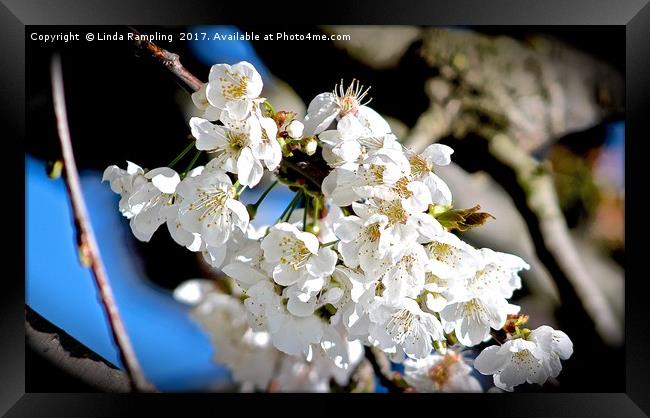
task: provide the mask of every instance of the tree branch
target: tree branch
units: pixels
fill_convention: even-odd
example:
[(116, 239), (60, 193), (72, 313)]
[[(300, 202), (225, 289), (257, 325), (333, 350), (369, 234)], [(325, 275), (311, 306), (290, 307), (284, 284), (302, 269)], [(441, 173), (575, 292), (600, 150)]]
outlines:
[(81, 264), (85, 267), (90, 268), (99, 291), (100, 300), (106, 312), (111, 331), (126, 371), (130, 378), (131, 384), (134, 389), (140, 391), (154, 391), (153, 387), (144, 376), (139, 364), (115, 302), (111, 287), (104, 269), (99, 250), (87, 212), (73, 153), (67, 117), (60, 57), (57, 55), (52, 58), (51, 69), (52, 90), (58, 134), (60, 141), (65, 172), (64, 177), (67, 190), (70, 198), (73, 217), (76, 233), (76, 241)]
[(365, 355), (366, 359), (369, 361), (376, 375), (379, 379), (382, 385), (387, 388), (390, 393), (401, 393), (405, 390), (396, 383), (392, 376), (393, 373), (390, 369), (390, 364), (384, 353), (370, 347), (364, 345)]
[(203, 82), (196, 77), (183, 66), (178, 55), (170, 52), (143, 38), (139, 32), (133, 28), (129, 27), (130, 32), (134, 34), (135, 44), (136, 48), (154, 59), (165, 68), (174, 76), (181, 86), (191, 93), (198, 91), (203, 86)]
[(489, 153), (501, 163), (513, 171), (520, 188), (524, 193), (525, 202), (519, 202), (520, 206), (526, 206), (532, 216), (525, 216), (526, 219), (534, 218), (536, 222), (528, 221), (529, 230), (537, 246), (537, 252), (554, 276), (563, 303), (581, 306), (592, 319), (601, 337), (610, 344), (617, 345), (623, 341), (622, 328), (616, 319), (611, 307), (598, 287), (594, 286), (571, 237), (564, 216), (560, 210), (557, 196), (551, 175), (542, 164), (530, 156), (508, 137), (502, 134), (497, 134), (489, 137)]

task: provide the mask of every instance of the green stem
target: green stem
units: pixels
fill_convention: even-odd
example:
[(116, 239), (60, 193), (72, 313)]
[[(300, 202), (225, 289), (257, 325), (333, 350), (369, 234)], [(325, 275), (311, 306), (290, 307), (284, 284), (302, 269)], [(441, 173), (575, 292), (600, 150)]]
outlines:
[(307, 227), (307, 217), (310, 201), (310, 200), (309, 196), (305, 194), (304, 197), (304, 201), (303, 220), (303, 231), (306, 231)]
[(190, 162), (187, 167), (184, 171), (181, 176), (182, 177), (184, 178), (192, 168), (193, 168), (203, 151), (199, 150), (194, 156), (193, 158)]
[(323, 244), (322, 243), (322, 247), (326, 247), (331, 246), (336, 244), (341, 240), (334, 240), (336, 241), (331, 241), (327, 243)]
[(268, 100), (263, 101), (263, 105), (266, 109), (271, 115), (275, 115), (276, 113), (274, 108)]
[(320, 206), (320, 200), (318, 199), (313, 199), (312, 202), (313, 207), (312, 222), (312, 226), (314, 226), (318, 225), (319, 214)]
[[(288, 222), (292, 215), (295, 209), (300, 201), (300, 199), (297, 199), (291, 207), (288, 213), (285, 218), (285, 222)], [(302, 196), (304, 196), (304, 190), (301, 189), (299, 193)]]
[(177, 157), (168, 164), (168, 167), (172, 168), (175, 164), (176, 164), (194, 147), (195, 141), (194, 139)]
[(252, 205), (257, 209), (262, 202), (267, 196), (270, 192), (279, 182), (279, 180), (275, 180), (262, 194), (258, 200)]
[(277, 223), (284, 221), (284, 219), (287, 215), (290, 216), (290, 215), (289, 211), (293, 209), (298, 202), (302, 196), (303, 192), (301, 188), (296, 194), (292, 200), (289, 204), (285, 209), (276, 222)]

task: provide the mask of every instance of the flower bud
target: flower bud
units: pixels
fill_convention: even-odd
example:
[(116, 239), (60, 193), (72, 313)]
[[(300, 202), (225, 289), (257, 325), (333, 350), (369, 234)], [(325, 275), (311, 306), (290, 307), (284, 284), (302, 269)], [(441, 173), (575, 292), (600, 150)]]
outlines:
[(307, 155), (312, 155), (316, 152), (318, 144), (317, 140), (312, 136), (305, 138), (301, 142), (301, 151)]
[(61, 175), (64, 166), (63, 161), (59, 160), (55, 160), (57, 161), (48, 161), (46, 167), (49, 178), (54, 179), (58, 179)]
[(293, 120), (287, 127), (286, 130), (290, 137), (295, 138), (301, 138), (303, 134), (304, 127), (303, 123), (297, 120)]

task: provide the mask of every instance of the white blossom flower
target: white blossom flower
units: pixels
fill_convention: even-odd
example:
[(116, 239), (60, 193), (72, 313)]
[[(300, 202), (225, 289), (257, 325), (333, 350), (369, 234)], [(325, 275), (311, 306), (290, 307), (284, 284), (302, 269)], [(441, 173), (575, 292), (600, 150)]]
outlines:
[[(263, 256), (263, 252), (261, 246), (261, 231), (266, 228), (260, 228), (257, 232), (250, 223), (246, 235), (239, 238), (236, 246), (229, 246), (228, 251), (229, 255), (224, 255), (225, 264), (222, 270), (225, 274), (234, 279), (241, 288), (245, 290), (259, 281), (266, 280), (270, 278), (267, 272), (270, 268)], [(235, 236), (240, 235), (236, 233)]]
[(475, 360), (474, 365), (477, 370), (483, 374), (493, 375), (495, 385), (503, 390), (512, 391), (515, 386), (526, 382), (531, 383), (544, 384), (549, 377), (557, 377), (561, 369), (560, 359), (567, 359), (572, 355), (573, 349), (572, 343), (566, 334), (561, 331), (557, 331), (547, 326), (543, 326), (530, 333), (527, 337), (511, 339), (499, 346), (490, 346), (483, 350)]
[(182, 198), (179, 210), (179, 218), (182, 225), (187, 231), (200, 234), (206, 245), (217, 247), (227, 243), (235, 227), (239, 228), (242, 232), (246, 231), (249, 221), (249, 215), (244, 205), (235, 198), (236, 194), (230, 178), (223, 171), (213, 171), (203, 170), (200, 174), (194, 177), (187, 177), (179, 184), (177, 192)]
[(166, 222), (168, 218), (173, 219), (175, 209), (174, 205), (176, 188), (180, 181), (179, 175), (173, 170), (167, 167), (157, 168), (146, 172), (138, 166), (129, 162), (126, 171), (116, 166), (111, 166), (106, 169), (103, 176), (103, 181), (109, 181), (112, 190), (121, 195), (120, 210), (124, 216), (130, 219), (130, 226), (135, 237), (142, 241), (148, 242), (159, 226)]
[(466, 346), (473, 346), (490, 338), (490, 328), (495, 329), (501, 329), (505, 323), (508, 314), (514, 314), (519, 311), (519, 307), (515, 305), (510, 304), (504, 299), (497, 296), (492, 293), (486, 293), (479, 295), (473, 295), (468, 298), (467, 296), (457, 301), (453, 301), (443, 308), (440, 312), (440, 316), (443, 322), (446, 332), (454, 331), (459, 342)]
[(342, 265), (336, 267), (332, 276), (333, 280), (340, 284), (344, 294), (333, 304), (337, 311), (330, 319), (332, 325), (342, 324), (347, 331), (350, 337), (362, 337), (367, 336), (370, 322), (368, 311), (370, 305), (374, 299), (377, 282), (377, 278), (369, 276), (358, 269), (351, 269)]
[(486, 260), (486, 264), (482, 270), (483, 274), (479, 283), (484, 286), (489, 287), (503, 297), (508, 298), (512, 297), (514, 290), (521, 288), (521, 279), (518, 273), (522, 270), (527, 270), (531, 267), (521, 258), (511, 254), (496, 252), (488, 248), (484, 248), (480, 250), (482, 257)]
[(423, 296), (427, 308), (433, 312), (440, 312), (450, 301), (458, 299), (453, 293), (458, 287), (459, 283), (463, 283), (477, 272), (484, 263), (480, 252), (451, 233), (444, 231), (424, 246), (428, 256)]
[(144, 171), (141, 167), (134, 163), (127, 161), (127, 169), (125, 170), (120, 168), (116, 165), (112, 165), (106, 168), (103, 174), (102, 182), (108, 181), (112, 191), (120, 196), (119, 209), (122, 214), (128, 219), (135, 216), (129, 203), (130, 197), (141, 187), (149, 181), (144, 176)]
[(427, 393), (436, 392), (457, 393), (462, 392), (482, 392), (482, 388), (478, 380), (471, 375), (472, 369), (464, 360), (460, 354), (449, 349), (444, 355), (436, 354), (432, 354), (422, 359), (417, 360), (407, 359), (404, 362), (405, 369), (404, 374), (404, 378), (408, 384), (414, 388), (417, 392)]
[(253, 117), (242, 120), (235, 120), (223, 117), (224, 126), (216, 125), (204, 119), (193, 117), (190, 121), (191, 133), (196, 139), (196, 149), (207, 151), (215, 156), (206, 166), (206, 170), (218, 169), (237, 174), (240, 184), (251, 187), (257, 184), (261, 179), (263, 172), (262, 163), (254, 156), (253, 147), (257, 150), (262, 139), (262, 130), (259, 120)]
[(527, 338), (532, 341), (536, 342), (546, 355), (543, 363), (547, 373), (550, 377), (554, 378), (558, 376), (562, 368), (560, 360), (567, 360), (573, 353), (573, 344), (569, 337), (563, 332), (559, 330), (555, 330), (549, 326), (543, 325), (531, 331)]
[(453, 296), (448, 305), (439, 312), (447, 333), (454, 329), (457, 338), (463, 345), (473, 346), (489, 338), (490, 327), (499, 330), (504, 325), (508, 314), (514, 314), (519, 312), (519, 307), (508, 303), (505, 296), (510, 297), (515, 286), (520, 286), (520, 282), (512, 278), (521, 268), (529, 268), (527, 264), (517, 257), (506, 254), (482, 251), (483, 261), (481, 267), (470, 277), (464, 280), (455, 281), (454, 286), (448, 290)]
[(397, 302), (407, 297), (413, 299), (417, 298), (424, 288), (425, 282), (425, 269), (428, 262), (428, 258), (424, 247), (416, 242), (410, 242), (399, 254), (396, 262), (392, 264), (380, 279), (384, 288), (382, 296), (388, 301)]
[(289, 313), (281, 302), (281, 296), (277, 294), (273, 282), (265, 280), (257, 283), (249, 288), (246, 293), (248, 297), (244, 302), (249, 316), (249, 322), (254, 330), (267, 330), (270, 334), (273, 345), (279, 350), (290, 355), (309, 354), (311, 344), (319, 344), (323, 334), (323, 323), (320, 318), (312, 315), (304, 317), (297, 317)]
[[(205, 244), (201, 238), (200, 234), (195, 232), (190, 232), (183, 227), (180, 220), (180, 203), (182, 199), (178, 193), (173, 194), (173, 203), (161, 209), (165, 212), (167, 229), (170, 235), (176, 243), (189, 249), (190, 251), (197, 252), (205, 249)], [(198, 176), (204, 169), (203, 165), (190, 170), (186, 177), (193, 177)]]
[(328, 130), (324, 131), (317, 136), (323, 146), (323, 157), (331, 167), (335, 167), (344, 166), (349, 169), (354, 169), (365, 160), (382, 150), (387, 151), (395, 151), (402, 155), (403, 147), (397, 140), (396, 136), (391, 133), (386, 133), (379, 135), (375, 134), (369, 129), (363, 127), (357, 118), (351, 115), (347, 115), (340, 119), (335, 130)]
[(319, 248), (319, 242), (317, 237), (311, 233), (300, 231), (293, 225), (288, 223), (280, 223), (270, 228), (270, 232), (261, 243), (265, 259), (270, 263), (277, 263), (273, 269), (272, 276), (275, 282), (283, 286), (288, 286), (298, 282), (305, 288), (310, 286), (311, 281), (320, 279), (333, 272), (337, 257), (333, 250), (328, 247)]
[(260, 126), (260, 139), (251, 143), (251, 148), (254, 158), (263, 162), (269, 171), (275, 170), (279, 165), (282, 158), (282, 150), (277, 140), (277, 134), (278, 130), (277, 125), (273, 119), (268, 117), (263, 117), (260, 112), (256, 112), (256, 117)]
[(334, 229), (336, 236), (340, 239), (338, 249), (347, 267), (356, 268), (359, 264), (366, 273), (371, 274), (382, 275), (396, 260), (403, 247), (409, 243), (418, 241), (422, 236), (435, 236), (442, 232), (442, 228), (436, 220), (428, 214), (418, 213), (409, 213), (399, 199), (391, 201), (369, 201), (365, 204), (353, 203), (352, 207), (356, 215), (347, 216), (334, 223)]
[[(339, 206), (348, 206), (353, 202), (365, 198), (375, 197), (386, 200), (391, 200), (401, 197), (408, 199), (416, 198), (422, 200), (424, 204), (428, 205), (431, 199), (425, 186), (420, 187), (421, 191), (416, 194), (410, 189), (410, 181), (407, 176), (410, 170), (408, 161), (402, 152), (389, 149), (382, 149), (368, 157), (359, 165), (348, 163), (335, 168), (324, 178), (322, 185), (323, 194), (327, 197), (332, 199), (333, 203)], [(346, 153), (352, 155), (353, 151), (342, 150)]]
[(414, 299), (405, 298), (395, 305), (387, 303), (381, 298), (376, 298), (369, 313), (371, 323), (369, 327), (369, 335), (372, 342), (386, 352), (392, 355), (394, 359), (400, 360), (404, 354), (412, 358), (419, 359), (428, 356), (433, 348), (433, 341), (441, 341), (445, 340), (443, 329), (439, 320), (433, 315), (422, 310)]
[(366, 106), (370, 100), (364, 101), (369, 89), (364, 89), (357, 80), (353, 80), (349, 87), (344, 90), (342, 83), (336, 86), (333, 92), (329, 93), (322, 93), (316, 96), (309, 104), (304, 124), (305, 128), (304, 134), (308, 136), (321, 133), (338, 117), (344, 117), (347, 115), (351, 115), (357, 119), (363, 127), (370, 130), (373, 134), (378, 136), (391, 132), (390, 127), (384, 119), (372, 109)]
[(409, 152), (408, 158), (410, 163), (412, 179), (423, 182), (430, 190), (433, 202), (442, 205), (450, 205), (452, 202), (452, 194), (447, 184), (438, 176), (434, 172), (436, 166), (445, 166), (451, 163), (450, 155), (455, 151), (448, 146), (441, 144), (431, 144), (420, 154)]
[[(249, 223), (245, 233), (238, 228), (234, 228), (230, 237), (226, 244), (217, 246), (205, 245), (201, 247), (203, 257), (205, 262), (215, 268), (223, 267), (222, 272), (230, 264), (238, 264), (238, 260), (246, 260), (248, 263), (255, 262), (258, 251), (261, 255), (260, 244), (260, 231), (255, 229), (253, 225)], [(257, 276), (251, 276), (252, 272), (247, 271), (246, 276), (249, 281), (257, 278)], [(242, 282), (242, 287), (246, 287)], [(249, 283), (256, 282), (256, 280)], [(236, 279), (236, 277), (230, 276)]]
[(223, 64), (213, 65), (210, 71), (206, 92), (207, 99), (211, 105), (223, 111), (219, 119), (223, 120), (224, 117), (241, 120), (245, 118), (250, 112), (252, 108), (254, 100), (258, 98), (262, 90), (263, 84), (261, 77), (252, 64), (243, 61), (233, 65)]

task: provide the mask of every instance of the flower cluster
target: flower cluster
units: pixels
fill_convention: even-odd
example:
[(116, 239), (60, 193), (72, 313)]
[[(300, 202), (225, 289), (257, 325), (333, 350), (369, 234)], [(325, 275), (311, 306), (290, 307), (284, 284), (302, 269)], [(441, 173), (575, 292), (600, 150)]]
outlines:
[[(520, 257), (470, 245), (453, 233), (448, 214), (454, 213), (451, 190), (435, 171), (451, 162), (452, 148), (435, 143), (418, 153), (405, 148), (391, 131), (389, 124), (368, 105), (368, 90), (355, 81), (346, 89), (341, 82), (333, 91), (319, 94), (311, 102), (303, 122), (290, 112), (277, 112), (262, 96), (262, 79), (251, 64), (243, 62), (234, 65), (218, 64), (211, 69), (208, 83), (191, 97), (203, 114), (188, 121), (197, 151), (211, 157), (207, 164), (178, 173), (168, 166), (147, 171), (130, 162), (126, 170), (111, 165), (103, 174), (114, 192), (121, 194), (119, 207), (138, 239), (148, 241), (159, 226), (165, 222), (174, 241), (203, 255), (205, 260), (233, 280), (240, 295), (208, 294), (195, 307), (195, 317), (210, 334), (217, 349), (216, 361), (232, 368), (234, 379), (258, 390), (267, 390), (272, 381), (279, 390), (323, 390), (332, 376), (342, 385), (346, 385), (351, 371), (360, 361), (361, 344), (383, 351), (393, 362), (405, 362), (405, 381), (416, 391), (481, 391), (461, 351), (487, 342), (518, 314), (520, 308), (507, 301), (521, 285), (520, 271), (530, 268)], [(566, 334), (544, 327), (531, 331), (520, 327), (521, 321), (503, 345), (487, 347), (475, 361), (479, 372), (494, 375), (495, 386), (508, 390), (523, 382), (543, 383), (560, 372), (560, 360), (570, 357), (573, 348)], [(298, 193), (275, 224), (256, 229), (249, 223), (261, 201), (247, 207), (238, 198), (243, 190), (257, 185), (267, 170)], [(307, 181), (284, 178), (279, 168), (298, 151), (310, 156), (319, 151), (326, 172), (317, 191), (306, 186)]]

